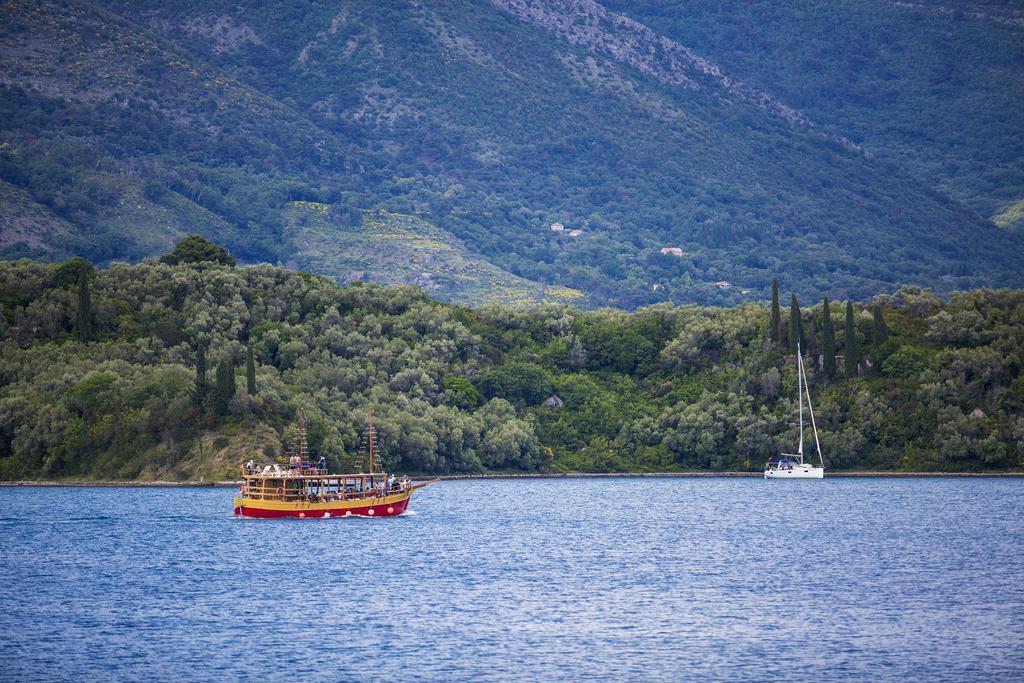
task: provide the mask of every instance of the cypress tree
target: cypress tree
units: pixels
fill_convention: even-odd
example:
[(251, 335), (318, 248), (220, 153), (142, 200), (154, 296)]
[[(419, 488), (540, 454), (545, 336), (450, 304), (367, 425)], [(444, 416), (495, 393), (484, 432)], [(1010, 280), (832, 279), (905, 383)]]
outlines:
[(254, 354), (251, 346), (247, 348), (246, 365), (246, 370), (247, 390), (250, 396), (255, 395), (257, 390), (256, 385), (256, 380)]
[(92, 304), (88, 273), (83, 269), (79, 275), (77, 283), (77, 295), (78, 303), (75, 327), (75, 335), (78, 340), (84, 342), (92, 341), (94, 334), (93, 326), (94, 314)]
[(226, 412), (226, 403), (224, 395), (226, 381), (223, 362), (216, 365), (211, 397), (211, 404), (212, 412), (220, 416)]
[(199, 346), (196, 351), (196, 359), (195, 363), (196, 375), (194, 386), (193, 401), (194, 405), (201, 410), (205, 407), (209, 390), (209, 385), (207, 377), (207, 367), (204, 346)]
[(859, 357), (859, 352), (852, 302), (848, 301), (846, 310), (845, 333), (845, 373), (847, 377), (854, 377), (857, 373)]
[(823, 318), (822, 341), (823, 368), (825, 374), (828, 379), (834, 378), (836, 370), (835, 357), (835, 346), (834, 327), (831, 319), (829, 299), (826, 296), (823, 301)]
[(774, 277), (772, 283), (771, 315), (769, 326), (769, 336), (772, 341), (777, 344), (781, 343), (780, 326), (781, 328), (781, 314), (779, 302), (779, 297), (777, 281)]
[(876, 347), (886, 342), (889, 336), (888, 331), (880, 305), (876, 304), (873, 308), (873, 343)]
[(815, 323), (812, 317), (808, 322), (807, 326), (803, 331), (804, 342), (803, 351), (805, 357), (809, 356), (816, 360), (820, 353), (820, 348), (818, 340), (818, 335)]
[(214, 396), (214, 408), (218, 414), (223, 415), (227, 413), (228, 404), (234, 396), (236, 392), (236, 381), (234, 369), (234, 365), (227, 360), (219, 362), (216, 373), (216, 382)]
[(235, 370), (235, 365), (228, 360), (224, 361), (225, 373), (225, 397), (229, 401), (236, 396), (237, 388)]
[(798, 342), (802, 351), (806, 349), (806, 342), (804, 335), (801, 315), (795, 294), (794, 293), (791, 298), (789, 333), (789, 343), (790, 353), (797, 354)]

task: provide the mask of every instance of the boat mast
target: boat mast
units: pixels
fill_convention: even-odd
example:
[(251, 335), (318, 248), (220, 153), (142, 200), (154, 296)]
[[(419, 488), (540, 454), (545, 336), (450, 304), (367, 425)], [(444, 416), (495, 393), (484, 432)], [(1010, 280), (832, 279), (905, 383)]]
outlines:
[(369, 473), (371, 476), (371, 483), (374, 472), (374, 432), (372, 420), (372, 406), (369, 410), (368, 419), (367, 436), (369, 460)]
[(308, 452), (306, 432), (306, 425), (304, 413), (304, 409), (300, 408), (299, 422), (300, 452), (300, 456), (303, 462), (308, 462)]
[(798, 383), (799, 422), (799, 444), (798, 453), (801, 465), (803, 462), (803, 440), (804, 432), (802, 403), (803, 401), (803, 368), (801, 356), (801, 350), (799, 340), (797, 344)]
[(816, 449), (819, 456), (819, 464), (823, 466), (823, 458), (813, 413), (813, 408), (809, 391), (806, 381), (804, 387), (808, 403), (809, 412), (814, 436)]

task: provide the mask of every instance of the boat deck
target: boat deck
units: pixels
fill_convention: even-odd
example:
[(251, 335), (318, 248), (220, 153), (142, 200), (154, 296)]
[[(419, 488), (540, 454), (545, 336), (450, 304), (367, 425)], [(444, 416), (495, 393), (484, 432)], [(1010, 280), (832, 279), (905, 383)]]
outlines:
[(245, 474), (241, 494), (249, 500), (270, 500), (300, 502), (325, 502), (372, 499), (409, 493), (415, 487), (407, 476), (400, 479), (380, 473), (336, 474), (298, 474), (282, 471), (268, 475), (261, 474)]

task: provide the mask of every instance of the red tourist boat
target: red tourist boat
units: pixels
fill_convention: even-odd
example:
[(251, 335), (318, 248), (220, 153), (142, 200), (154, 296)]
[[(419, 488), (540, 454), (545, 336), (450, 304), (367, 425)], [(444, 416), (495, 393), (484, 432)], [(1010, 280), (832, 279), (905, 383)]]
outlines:
[(378, 461), (376, 437), (371, 414), (360, 451), (360, 469), (367, 464), (364, 472), (348, 474), (328, 474), (323, 458), (317, 466), (308, 461), (304, 412), (300, 411), (300, 448), (298, 453), (282, 453), (289, 460), (286, 468), (277, 463), (260, 467), (251, 461), (242, 467), (242, 484), (238, 495), (234, 496), (234, 514), (243, 517), (266, 518), (292, 517), (303, 518), (326, 518), (352, 516), (385, 517), (400, 515), (406, 510), (414, 490), (438, 480), (414, 483), (408, 478), (375, 471)]

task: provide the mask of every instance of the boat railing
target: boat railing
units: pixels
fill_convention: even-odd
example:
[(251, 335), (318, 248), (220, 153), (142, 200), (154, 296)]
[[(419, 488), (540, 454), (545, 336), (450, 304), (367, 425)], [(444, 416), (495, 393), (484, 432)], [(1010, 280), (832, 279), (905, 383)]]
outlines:
[[(409, 492), (413, 487), (411, 480), (405, 478), (394, 480), (390, 487), (382, 483), (364, 487), (352, 485), (333, 486), (306, 486), (300, 489), (279, 485), (268, 484), (274, 479), (266, 480), (258, 479), (248, 479), (242, 486), (241, 493), (248, 498), (258, 500), (272, 500), (292, 502), (328, 502), (379, 498)], [(283, 482), (292, 481), (285, 477), (277, 477), (276, 479)]]
[(292, 468), (287, 468), (279, 466), (277, 470), (272, 467), (264, 468), (252, 468), (242, 467), (243, 476), (252, 477), (260, 476), (282, 478), (292, 478), (302, 476), (330, 476), (329, 470), (314, 467)]

